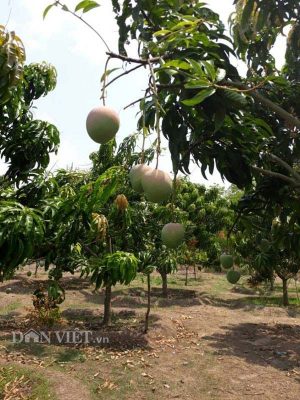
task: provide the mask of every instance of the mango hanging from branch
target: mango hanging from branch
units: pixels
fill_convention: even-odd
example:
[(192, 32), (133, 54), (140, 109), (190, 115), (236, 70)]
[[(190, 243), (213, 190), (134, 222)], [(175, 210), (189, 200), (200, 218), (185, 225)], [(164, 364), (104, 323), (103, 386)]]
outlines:
[(161, 170), (156, 169), (149, 171), (142, 175), (141, 183), (146, 197), (148, 201), (156, 203), (160, 203), (169, 199), (173, 189), (173, 183), (171, 178), (169, 174)]
[(161, 238), (164, 245), (169, 248), (174, 249), (176, 248), (183, 242), (185, 234), (185, 229), (183, 225), (179, 223), (167, 223), (163, 228), (161, 234)]
[(129, 179), (132, 187), (136, 192), (141, 193), (143, 192), (142, 182), (142, 178), (144, 174), (148, 172), (153, 171), (153, 168), (145, 164), (137, 164), (132, 167), (129, 173)]
[(89, 135), (91, 139), (100, 144), (104, 144), (108, 142), (114, 138), (119, 129), (120, 124), (120, 120), (118, 114), (112, 109), (108, 107), (104, 106), (92, 108), (87, 117), (86, 124), (86, 128)]

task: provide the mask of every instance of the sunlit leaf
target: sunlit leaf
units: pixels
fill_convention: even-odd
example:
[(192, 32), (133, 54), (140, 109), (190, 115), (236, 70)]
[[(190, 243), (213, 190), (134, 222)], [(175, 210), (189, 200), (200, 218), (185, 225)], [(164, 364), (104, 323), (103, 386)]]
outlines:
[(75, 12), (82, 10), (83, 12), (84, 13), (85, 13), (95, 8), (101, 6), (98, 3), (92, 0), (84, 0), (82, 1), (76, 5), (75, 10)]
[(45, 19), (48, 13), (51, 9), (54, 5), (55, 6), (56, 3), (54, 3), (49, 5), (45, 8), (45, 9), (43, 13), (43, 19)]

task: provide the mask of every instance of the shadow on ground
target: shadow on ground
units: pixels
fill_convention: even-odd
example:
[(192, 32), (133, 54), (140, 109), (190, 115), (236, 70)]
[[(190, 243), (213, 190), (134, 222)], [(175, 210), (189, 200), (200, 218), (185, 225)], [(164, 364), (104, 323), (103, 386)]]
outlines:
[(257, 324), (253, 323), (241, 323), (243, 324), (232, 325), (221, 327), (226, 331), (221, 333), (216, 333), (210, 336), (203, 337), (202, 339), (208, 341), (210, 347), (213, 348), (218, 355), (224, 355), (242, 358), (249, 363), (254, 364), (258, 364), (264, 366), (271, 366), (280, 370), (292, 370), (300, 367), (300, 326), (296, 325), (280, 324), (270, 325), (262, 323)]
[[(151, 289), (151, 303), (156, 306), (163, 307), (179, 306), (184, 307), (188, 307), (203, 304), (196, 291), (191, 289), (186, 289), (168, 288), (168, 297), (164, 297), (161, 289), (156, 287)], [(122, 290), (113, 290), (112, 295), (112, 303), (113, 307), (122, 308), (145, 308), (147, 301), (147, 292), (141, 287), (137, 288), (130, 288)], [(104, 297), (104, 290), (97, 293), (92, 293), (92, 292), (84, 290), (80, 293), (84, 295), (86, 301), (95, 304), (103, 305)]]
[[(102, 323), (103, 316), (98, 310), (69, 308), (62, 312), (62, 318), (61, 322), (52, 327), (37, 325), (30, 321), (25, 315), (15, 319), (12, 314), (9, 318), (0, 318), (0, 340), (6, 342), (10, 342), (10, 349), (16, 349), (21, 347), (30, 352), (33, 348), (33, 356), (35, 351), (43, 353), (43, 348), (47, 341), (45, 338), (41, 349), (36, 349), (33, 342), (29, 344), (23, 343), (18, 343), (18, 346), (12, 342), (13, 332), (16, 332), (17, 341), (20, 341), (19, 331), (24, 335), (29, 329), (33, 329), (38, 332), (44, 332), (51, 335), (51, 345), (58, 346), (79, 347), (83, 346), (96, 347), (105, 347), (111, 349), (122, 349), (149, 348), (148, 340), (147, 336), (143, 334), (144, 326), (144, 314), (138, 314), (133, 310), (126, 310), (116, 311), (112, 313), (112, 324), (108, 327), (104, 327)], [(69, 337), (63, 332), (71, 332), (72, 338), (73, 332), (89, 332), (82, 337), (82, 343), (75, 343), (71, 339), (71, 343), (68, 343)], [(160, 317), (154, 313), (150, 315), (149, 322), (152, 329), (160, 327)], [(98, 341), (98, 337), (106, 339)], [(87, 337), (89, 342), (84, 343)], [(58, 337), (56, 332), (59, 332)]]

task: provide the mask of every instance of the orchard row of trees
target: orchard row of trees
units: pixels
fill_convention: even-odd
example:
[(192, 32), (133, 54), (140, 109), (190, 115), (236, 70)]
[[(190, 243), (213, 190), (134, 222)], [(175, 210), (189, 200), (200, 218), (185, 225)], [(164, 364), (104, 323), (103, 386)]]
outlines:
[[(198, 1), (152, 0), (113, 2), (112, 5), (119, 28), (119, 52), (107, 51), (108, 61), (114, 57), (127, 65), (126, 75), (143, 66), (149, 69), (149, 78), (144, 97), (138, 100), (141, 111), (137, 133), (128, 137), (117, 147), (114, 139), (91, 155), (92, 171), (58, 171), (53, 174), (48, 173), (49, 153), (58, 151), (59, 139), (58, 130), (49, 123), (34, 119), (31, 110), (35, 100), (53, 90), (56, 84), (56, 70), (46, 63), (25, 65), (25, 49), (20, 38), (0, 26), (0, 154), (9, 167), (0, 184), (0, 276), (2, 280), (11, 278), (21, 263), (30, 259), (43, 260), (52, 282), (58, 282), (65, 272), (80, 271), (91, 278), (97, 288), (105, 287), (106, 294), (104, 322), (109, 324), (111, 289), (117, 282), (129, 284), (138, 271), (149, 276), (155, 267), (162, 276), (164, 293), (167, 287), (167, 276), (175, 267), (179, 259), (185, 263), (220, 266), (218, 260), (223, 250), (237, 253), (253, 272), (254, 280), (272, 280), (276, 273), (283, 281), (284, 301), (287, 305), (287, 280), (299, 271), (300, 225), (299, 190), (300, 176), (298, 172), (300, 115), (299, 103), (300, 91), (299, 73), (300, 47), (297, 37), (299, 30), (299, 9), (296, 1), (236, 0), (236, 13), (232, 16), (230, 37), (226, 34), (224, 26), (218, 15)], [(241, 200), (238, 195), (232, 206), (217, 188), (207, 189), (183, 179), (175, 180), (173, 201), (157, 205), (146, 201), (144, 197), (131, 189), (128, 179), (128, 172), (132, 166), (141, 162), (149, 164), (161, 154), (161, 133), (168, 139), (175, 177), (179, 171), (189, 173), (190, 162), (197, 162), (204, 177), (208, 169), (211, 174), (216, 168), (222, 177), (245, 191)], [(160, 236), (161, 227), (172, 219), (186, 225), (186, 242), (178, 252), (163, 247)], [(285, 66), (279, 71), (270, 50), (286, 26), (289, 30)], [(74, 11), (57, 0), (45, 10), (44, 16), (54, 7), (59, 7), (83, 20), (83, 14), (97, 7), (96, 1), (85, 0), (79, 3)], [(139, 134), (154, 137), (152, 146), (140, 152), (136, 151)], [(243, 78), (236, 68), (234, 59), (245, 61), (248, 67), (247, 76)], [(128, 57), (126, 48), (133, 40), (138, 42), (136, 58)], [(104, 73), (103, 98), (111, 81), (107, 82), (113, 72), (108, 69)], [(52, 295), (60, 292), (52, 283)], [(123, 73), (113, 78), (114, 82), (123, 77)]]

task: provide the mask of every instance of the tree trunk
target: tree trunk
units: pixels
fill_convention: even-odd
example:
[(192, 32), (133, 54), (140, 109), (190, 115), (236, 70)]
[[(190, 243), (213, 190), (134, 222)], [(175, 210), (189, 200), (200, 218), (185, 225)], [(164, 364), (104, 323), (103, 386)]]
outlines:
[(168, 293), (167, 280), (167, 274), (166, 272), (162, 272), (161, 274), (162, 280), (162, 293), (164, 297), (167, 297)]
[(197, 273), (196, 268), (196, 264), (193, 265), (194, 269), (194, 279), (197, 280)]
[(274, 290), (274, 286), (275, 280), (274, 276), (270, 278), (270, 291), (273, 292)]
[(39, 265), (36, 261), (35, 271), (34, 276), (37, 277), (37, 273), (39, 266)]
[(150, 274), (148, 274), (147, 277), (147, 309), (145, 319), (144, 332), (145, 334), (148, 332), (149, 324), (149, 318), (151, 306), (151, 285)]
[(186, 271), (185, 282), (185, 286), (189, 285), (188, 284), (188, 266), (186, 266)]
[(111, 285), (107, 285), (105, 289), (104, 309), (103, 325), (108, 326), (106, 325), (110, 325), (111, 321), (111, 294), (112, 290), (111, 289)]
[(283, 280), (282, 278), (283, 288), (283, 304), (284, 306), (288, 306), (289, 305), (288, 290), (287, 284), (287, 280), (285, 277)]

